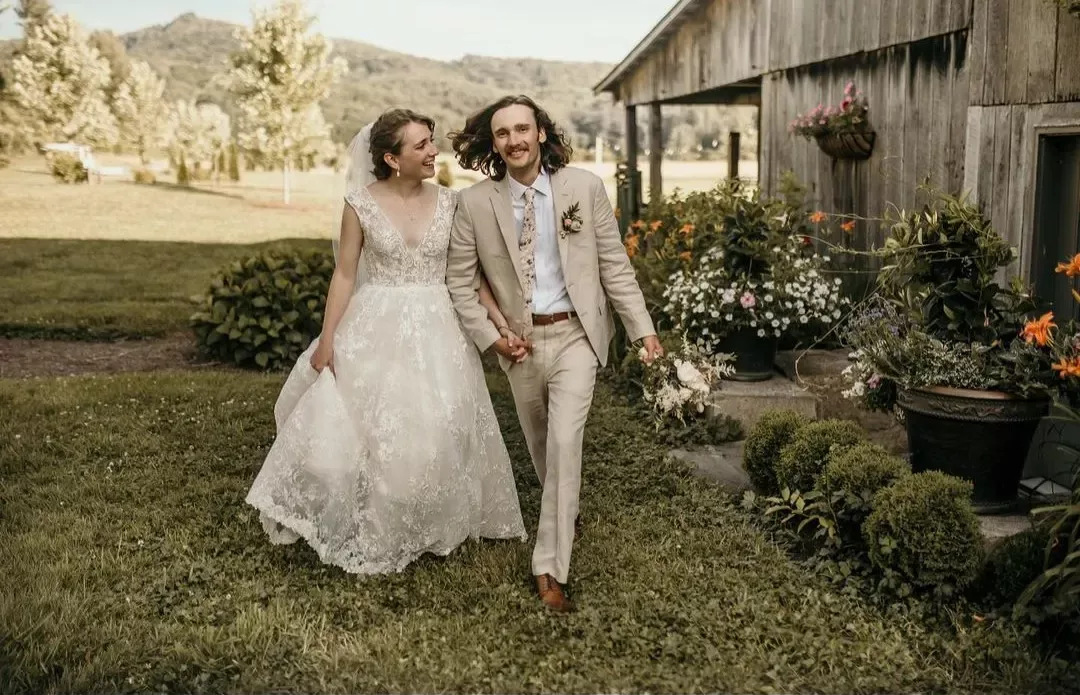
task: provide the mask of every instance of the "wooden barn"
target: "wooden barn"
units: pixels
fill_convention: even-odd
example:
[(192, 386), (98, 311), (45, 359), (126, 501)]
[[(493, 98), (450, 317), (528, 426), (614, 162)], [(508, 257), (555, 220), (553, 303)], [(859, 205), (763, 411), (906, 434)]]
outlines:
[[(1021, 249), (1020, 272), (1034, 279), (1041, 292), (1051, 292), (1057, 259), (1076, 252), (1080, 233), (1080, 18), (1054, 0), (681, 0), (595, 89), (609, 94), (626, 108), (628, 170), (638, 172), (638, 114), (642, 106), (650, 115), (647, 191), (660, 192), (660, 115), (666, 104), (749, 104), (759, 107), (759, 183), (766, 192), (775, 193), (783, 172), (790, 170), (811, 189), (817, 206), (827, 211), (879, 218), (889, 203), (908, 208), (921, 202), (916, 190), (923, 178), (952, 193), (965, 192), (982, 207), (1000, 233)], [(870, 122), (876, 134), (872, 154), (865, 160), (833, 159), (811, 141), (789, 134), (789, 122), (821, 103), (837, 104), (850, 80), (868, 97)], [(876, 224), (860, 224), (855, 241), (868, 245), (882, 233)], [(640, 209), (640, 200), (629, 200), (631, 216)]]

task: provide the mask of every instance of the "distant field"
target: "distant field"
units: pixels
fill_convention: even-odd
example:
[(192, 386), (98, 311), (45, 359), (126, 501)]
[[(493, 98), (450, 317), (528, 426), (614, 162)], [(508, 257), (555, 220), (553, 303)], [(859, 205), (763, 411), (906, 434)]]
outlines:
[[(47, 171), (42, 157), (28, 157), (16, 160), (9, 168), (0, 170), (0, 238), (106, 239), (111, 240), (179, 241), (206, 243), (256, 243), (288, 238), (327, 238), (333, 233), (338, 217), (343, 174), (324, 169), (293, 175), (292, 200), (289, 208), (282, 205), (280, 172), (245, 172), (239, 184), (204, 182), (189, 188), (176, 186), (171, 176), (162, 177), (154, 186), (136, 184), (126, 179), (107, 179), (100, 185), (65, 185), (55, 182)], [(670, 162), (663, 163), (664, 189), (701, 190), (711, 188), (726, 172), (725, 162)], [(615, 198), (614, 162), (577, 164), (605, 178), (610, 197)], [(464, 171), (451, 162), (455, 189), (479, 181), (479, 174)], [(103, 165), (134, 165), (133, 159), (98, 156)], [(756, 162), (742, 162), (741, 174), (756, 177)]]

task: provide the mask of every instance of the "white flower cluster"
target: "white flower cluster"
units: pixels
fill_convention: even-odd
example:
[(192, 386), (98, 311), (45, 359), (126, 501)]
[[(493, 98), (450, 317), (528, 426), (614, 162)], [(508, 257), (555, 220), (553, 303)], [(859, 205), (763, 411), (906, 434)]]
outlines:
[(806, 325), (812, 323), (829, 324), (842, 317), (842, 309), (849, 301), (841, 295), (841, 279), (829, 281), (820, 270), (830, 259), (816, 254), (808, 257), (801, 256), (794, 244), (788, 249), (773, 249), (778, 258), (771, 276), (761, 280), (731, 277), (723, 265), (724, 252), (718, 247), (704, 254), (695, 269), (689, 272), (679, 271), (672, 275), (664, 294), (667, 301), (666, 312), (677, 319), (680, 328), (692, 336), (694, 343), (708, 353), (715, 352), (723, 336), (735, 329), (747, 327), (756, 329), (759, 337), (780, 337), (795, 324)]
[(734, 372), (732, 365), (733, 355), (722, 354), (707, 358), (694, 346), (684, 342), (682, 353), (659, 358), (647, 367), (644, 388), (644, 398), (653, 408), (658, 427), (673, 419), (684, 422), (687, 416), (702, 414), (709, 396), (716, 384), (725, 376), (731, 376)]

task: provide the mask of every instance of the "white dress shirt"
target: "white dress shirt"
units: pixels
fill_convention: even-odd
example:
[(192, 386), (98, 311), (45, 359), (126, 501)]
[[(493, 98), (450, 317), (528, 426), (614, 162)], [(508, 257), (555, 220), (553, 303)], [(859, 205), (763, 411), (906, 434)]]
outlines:
[(526, 202), (524, 196), (528, 187), (534, 190), (534, 204), (536, 224), (536, 237), (534, 245), (535, 277), (532, 314), (549, 314), (574, 311), (566, 286), (558, 247), (557, 228), (555, 218), (555, 203), (549, 174), (542, 167), (540, 173), (531, 186), (527, 187), (508, 175), (513, 210), (519, 239), (523, 231)]

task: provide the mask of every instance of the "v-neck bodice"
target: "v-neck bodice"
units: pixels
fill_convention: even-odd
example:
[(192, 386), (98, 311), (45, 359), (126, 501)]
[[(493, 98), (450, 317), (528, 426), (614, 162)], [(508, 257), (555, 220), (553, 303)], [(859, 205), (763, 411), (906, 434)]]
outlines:
[(351, 192), (345, 198), (356, 212), (364, 233), (364, 242), (360, 262), (364, 264), (368, 283), (384, 285), (444, 284), (450, 231), (456, 206), (456, 194), (448, 188), (439, 187), (433, 217), (423, 236), (413, 245), (409, 244), (365, 187)]

